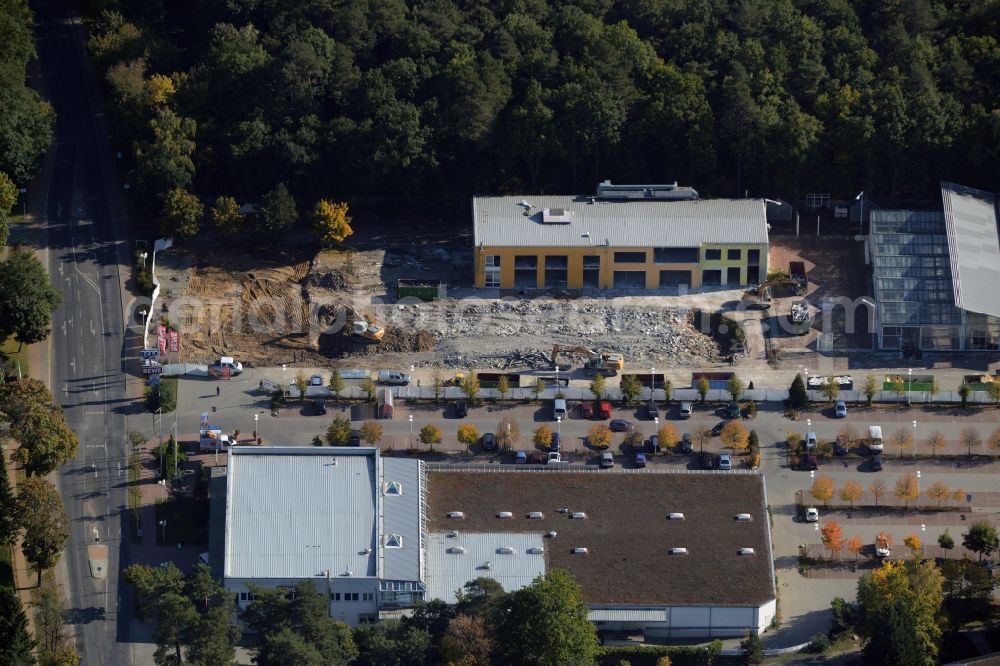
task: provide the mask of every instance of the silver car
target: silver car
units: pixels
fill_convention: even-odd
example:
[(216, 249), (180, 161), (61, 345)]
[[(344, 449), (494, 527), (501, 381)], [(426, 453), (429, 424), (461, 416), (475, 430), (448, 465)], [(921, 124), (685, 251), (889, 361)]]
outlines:
[(692, 413), (692, 403), (686, 401), (680, 403), (679, 414), (681, 419), (687, 419), (691, 417)]

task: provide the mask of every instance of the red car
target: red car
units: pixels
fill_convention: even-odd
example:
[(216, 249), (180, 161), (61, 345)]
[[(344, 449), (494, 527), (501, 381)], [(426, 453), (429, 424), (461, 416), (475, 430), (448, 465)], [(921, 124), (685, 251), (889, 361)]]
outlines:
[(585, 402), (579, 404), (579, 412), (580, 418), (589, 419), (593, 417), (593, 408), (591, 403)]
[(602, 401), (604, 402), (595, 403), (595, 409), (600, 419), (610, 419), (612, 414), (611, 404), (606, 401)]

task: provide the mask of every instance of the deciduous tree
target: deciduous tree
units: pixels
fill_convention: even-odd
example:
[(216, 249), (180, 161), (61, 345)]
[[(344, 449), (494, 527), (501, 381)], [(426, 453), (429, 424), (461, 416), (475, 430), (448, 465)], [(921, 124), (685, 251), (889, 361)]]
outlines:
[(421, 443), (429, 445), (437, 444), (441, 443), (443, 437), (441, 429), (439, 426), (432, 424), (427, 424), (420, 429), (419, 436)]
[(337, 369), (333, 369), (328, 380), (328, 385), (330, 389), (334, 394), (336, 402), (339, 402), (341, 393), (343, 392), (346, 387), (346, 383)]
[(884, 482), (880, 479), (876, 479), (869, 485), (869, 491), (872, 495), (875, 501), (875, 506), (878, 506), (881, 498), (885, 496), (886, 492), (886, 487)]
[(727, 389), (730, 394), (733, 401), (738, 401), (745, 391), (745, 385), (738, 375), (734, 373), (727, 383)]
[(234, 236), (244, 230), (245, 216), (241, 211), (238, 203), (234, 197), (224, 195), (218, 197), (210, 209), (210, 215), (213, 227), (217, 232), (227, 236)]
[(931, 432), (926, 442), (927, 446), (932, 450), (932, 456), (936, 457), (937, 453), (947, 446), (947, 442), (943, 434), (940, 431), (936, 430)]
[(707, 380), (703, 377), (696, 382), (696, 390), (699, 396), (700, 402), (704, 403), (709, 390), (710, 390), (710, 386)]
[(474, 401), (476, 397), (481, 389), (481, 385), (476, 372), (471, 369), (468, 374), (463, 377), (461, 381), (461, 388), (470, 401)]
[(938, 538), (938, 543), (940, 547), (946, 550), (950, 550), (954, 548), (955, 542), (948, 529), (946, 529)]
[(147, 194), (158, 195), (175, 188), (185, 188), (191, 183), (195, 170), (193, 156), (196, 146), (194, 139), (196, 131), (196, 122), (192, 119), (179, 116), (167, 106), (158, 106), (155, 111), (154, 116), (149, 122), (148, 138), (137, 143), (135, 150), (139, 185)]
[(680, 442), (680, 437), (675, 427), (671, 423), (667, 422), (659, 428), (658, 432), (657, 432), (661, 446), (665, 448), (673, 448)]
[(440, 651), (446, 663), (473, 666), (492, 666), (491, 655), (496, 645), (492, 633), (488, 628), (484, 617), (466, 615), (462, 614), (455, 617), (450, 621), (441, 642)]
[(40, 666), (78, 666), (81, 662), (80, 656), (76, 651), (73, 640), (66, 629), (65, 616), (67, 610), (60, 587), (56, 582), (53, 572), (47, 571), (43, 577), (41, 584), (34, 592), (32, 603), (33, 610), (34, 630)]
[(298, 398), (300, 402), (304, 402), (306, 398), (306, 392), (309, 385), (309, 379), (303, 370), (296, 371), (296, 374), (294, 380), (295, 385), (298, 392)]
[(864, 383), (863, 390), (868, 406), (871, 406), (874, 398), (879, 390), (878, 384), (876, 378), (872, 375), (867, 375)]
[(915, 557), (921, 552), (923, 543), (917, 534), (911, 534), (904, 538), (904, 545), (910, 549), (912, 555)]
[(381, 424), (376, 421), (368, 420), (361, 427), (359, 431), (360, 439), (371, 446), (377, 445), (380, 441), (383, 435), (383, 428)]
[(854, 501), (856, 501), (862, 496), (862, 489), (860, 484), (856, 481), (850, 479), (845, 481), (840, 492), (840, 496), (843, 501), (848, 501), (853, 509)]
[(996, 455), (1000, 455), (1000, 427), (999, 427), (993, 431), (988, 438), (987, 443), (991, 451), (993, 451)]
[(36, 568), (38, 584), (41, 585), (41, 575), (44, 570), (52, 568), (57, 562), (69, 535), (69, 519), (57, 490), (48, 480), (40, 476), (32, 476), (27, 478), (20, 484), (17, 500), (17, 511), (23, 532), (22, 547), (25, 558)]
[(496, 435), (499, 446), (503, 449), (510, 449), (520, 440), (520, 433), (518, 421), (512, 418), (504, 418), (499, 421), (497, 426)]
[(846, 424), (841, 427), (838, 433), (838, 441), (845, 447), (849, 449), (854, 447), (859, 440), (858, 431), (850, 424)]
[(604, 376), (600, 374), (596, 374), (590, 383), (590, 390), (596, 400), (600, 400), (604, 398), (606, 381)]
[(908, 509), (908, 502), (917, 500), (919, 497), (919, 482), (914, 474), (904, 474), (897, 479), (895, 487), (895, 494), (898, 499), (904, 500), (905, 506)]
[(740, 421), (732, 420), (726, 423), (720, 433), (720, 438), (723, 444), (732, 448), (734, 452), (738, 449), (741, 451), (747, 449), (749, 442), (749, 434), (745, 426)]
[(457, 438), (459, 442), (464, 444), (468, 447), (470, 447), (479, 441), (480, 434), (476, 426), (469, 424), (463, 424), (458, 427), (457, 434)]
[(967, 454), (971, 457), (971, 449), (980, 447), (982, 444), (982, 438), (978, 430), (975, 426), (966, 426), (960, 431), (959, 442), (967, 447)]
[(834, 482), (829, 476), (819, 476), (815, 478), (810, 491), (811, 496), (818, 501), (822, 501), (826, 505), (829, 500), (834, 496)]
[(600, 424), (595, 424), (588, 429), (587, 440), (588, 444), (593, 447), (599, 449), (607, 449), (610, 445), (612, 438), (612, 432), (606, 425)]
[(18, 507), (9, 480), (6, 464), (6, 454), (5, 450), (0, 450), (0, 548), (9, 548), (16, 542), (20, 528), (19, 523)]
[(510, 390), (510, 383), (506, 375), (502, 375), (499, 379), (497, 385), (497, 390), (499, 394), (501, 401), (505, 401), (506, 397)]
[(941, 501), (947, 499), (950, 495), (949, 488), (941, 481), (936, 481), (928, 487), (926, 493), (928, 497), (936, 501), (938, 507), (940, 507)]
[(984, 556), (990, 556), (1000, 548), (1000, 538), (998, 538), (998, 533), (997, 528), (988, 522), (982, 521), (977, 521), (972, 525), (967, 533), (963, 537), (963, 546), (969, 550), (978, 554), (980, 562)]
[(829, 521), (821, 528), (822, 540), (824, 547), (831, 552), (831, 557), (835, 552), (838, 556), (844, 544), (842, 529), (836, 521)]
[[(635, 375), (627, 375), (620, 381), (620, 389), (624, 405), (630, 405), (642, 393), (642, 385)], [(603, 379), (603, 376), (598, 375)], [(596, 382), (597, 377), (594, 378)]]
[(536, 446), (546, 449), (548, 449), (551, 443), (553, 433), (550, 427), (544, 424), (542, 424), (534, 431), (533, 442)]
[(909, 429), (903, 428), (897, 428), (890, 437), (890, 445), (899, 449), (899, 456), (902, 457), (903, 450), (912, 446), (912, 434)]
[(967, 383), (963, 381), (958, 388), (958, 392), (961, 400), (961, 404), (963, 408), (967, 407), (968, 399), (972, 391), (971, 386)]
[(349, 418), (342, 416), (335, 416), (332, 421), (326, 432), (326, 439), (328, 444), (332, 446), (344, 446), (348, 444), (351, 434), (351, 422)]
[(322, 244), (332, 244), (341, 242), (354, 233), (350, 225), (352, 219), (348, 214), (348, 205), (343, 202), (335, 202), (325, 199), (321, 199), (315, 205), (311, 213), (311, 219), (314, 231)]
[(282, 181), (262, 197), (258, 211), (255, 225), (258, 232), (267, 239), (277, 239), (299, 219), (295, 200), (284, 183)]
[(44, 340), (50, 332), (52, 312), (62, 303), (62, 294), (52, 286), (46, 270), (30, 251), (21, 246), (10, 248), (6, 260), (0, 262), (0, 339), (12, 336), (21, 344), (33, 344)]
[(554, 568), (537, 579), (531, 585), (512, 593), (508, 604), (499, 617), (497, 628), (497, 662), (513, 666), (575, 664), (592, 663), (597, 649), (597, 636), (595, 626), (587, 619), (588, 611), (577, 583), (568, 573)]
[(831, 404), (839, 397), (840, 387), (833, 377), (828, 377), (826, 383), (823, 384), (821, 391)]
[(860, 552), (863, 547), (863, 543), (861, 538), (856, 535), (850, 538), (846, 543), (847, 548), (851, 553), (855, 555), (856, 562)]

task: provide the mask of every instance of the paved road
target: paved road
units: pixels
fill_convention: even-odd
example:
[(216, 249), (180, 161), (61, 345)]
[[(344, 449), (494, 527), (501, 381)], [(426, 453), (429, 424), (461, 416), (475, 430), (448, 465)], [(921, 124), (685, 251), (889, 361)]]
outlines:
[[(58, 115), (52, 172), (43, 174), (35, 186), (48, 190), (42, 218), (48, 221), (47, 266), (54, 282), (64, 293), (64, 303), (54, 316), (49, 359), (49, 385), (81, 442), (80, 454), (59, 472), (58, 482), (72, 522), (70, 539), (63, 560), (70, 601), (70, 620), (85, 664), (132, 664), (128, 613), (118, 612), (122, 605), (118, 585), (119, 562), (125, 559), (126, 542), (121, 537), (125, 489), (117, 465), (124, 467), (126, 423), (126, 395), (122, 363), (123, 323), (116, 243), (115, 219), (122, 210), (111, 169), (109, 147), (98, 124), (99, 112), (81, 54), (82, 27), (64, 2), (35, 2), (37, 44), (45, 89)], [(86, 548), (97, 540), (109, 546), (106, 580), (92, 578)]]

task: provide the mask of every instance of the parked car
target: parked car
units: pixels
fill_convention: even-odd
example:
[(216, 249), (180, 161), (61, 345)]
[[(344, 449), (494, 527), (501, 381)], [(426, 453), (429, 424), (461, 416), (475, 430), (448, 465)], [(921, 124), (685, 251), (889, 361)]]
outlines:
[(393, 370), (379, 370), (377, 377), (377, 383), (384, 385), (393, 385), (404, 386), (410, 384), (410, 376), (402, 372)]
[(842, 418), (847, 417), (848, 413), (846, 402), (843, 400), (838, 400), (835, 405), (835, 418)]
[(721, 433), (727, 422), (725, 421), (721, 421), (712, 428), (711, 433), (712, 436), (719, 436)]
[(515, 464), (527, 464), (527, 453), (522, 450), (516, 452), (515, 457)]
[(561, 459), (561, 454), (557, 452), (549, 452), (547, 462), (549, 464), (562, 462)]
[(242, 373), (243, 365), (232, 357), (223, 356), (215, 363), (208, 367), (208, 372), (210, 376), (223, 377), (227, 374), (232, 377), (237, 376)]
[(314, 415), (326, 415), (327, 411), (324, 402), (320, 400), (314, 400), (312, 403), (313, 411)]
[(732, 419), (739, 419), (741, 416), (741, 410), (738, 402), (732, 401), (728, 403), (726, 410), (726, 414), (727, 418)]
[(644, 453), (640, 452), (635, 454), (635, 467), (646, 467), (646, 457)]
[(800, 460), (800, 468), (805, 471), (814, 471), (818, 469), (818, 464), (817, 457), (813, 455), (805, 455)]
[(610, 402), (603, 401), (594, 404), (594, 409), (600, 419), (610, 419), (612, 414), (612, 410)]
[(323, 386), (325, 382), (323, 376), (319, 374), (315, 374), (310, 377), (309, 382), (309, 386)]
[(653, 454), (659, 453), (661, 449), (660, 444), (659, 435), (651, 435), (645, 444), (646, 453)]
[(610, 429), (614, 432), (624, 432), (629, 431), (633, 429), (633, 424), (629, 421), (625, 419), (613, 419), (609, 425)]
[(567, 414), (567, 401), (563, 398), (556, 398), (553, 402), (554, 419), (562, 418), (566, 418)]
[(805, 442), (805, 447), (807, 451), (813, 451), (817, 448), (818, 441), (816, 433), (811, 431), (806, 433)]
[(692, 402), (685, 401), (680, 403), (679, 410), (679, 417), (682, 419), (689, 419), (692, 414)]
[(649, 419), (653, 420), (659, 417), (659, 411), (658, 406), (655, 401), (650, 400), (647, 404), (647, 414)]
[(807, 522), (817, 522), (819, 517), (818, 508), (810, 507), (805, 510), (804, 520)]
[(702, 452), (699, 457), (700, 467), (703, 469), (713, 469), (714, 465), (714, 457), (711, 453), (707, 452)]
[(464, 400), (459, 400), (454, 403), (456, 418), (463, 418), (467, 416), (467, 402)]
[(480, 446), (485, 450), (492, 450), (496, 449), (497, 445), (496, 437), (494, 433), (484, 433), (480, 439)]
[(556, 452), (560, 451), (560, 435), (558, 432), (554, 432), (551, 434), (550, 447), (550, 451)]
[(593, 418), (594, 410), (592, 404), (588, 402), (580, 402), (579, 405), (579, 414), (580, 418), (587, 419)]
[(687, 432), (683, 433), (680, 441), (678, 445), (679, 451), (683, 453), (691, 453), (693, 450), (693, 442), (691, 434)]
[(600, 465), (603, 468), (610, 468), (614, 466), (614, 462), (613, 453), (606, 451), (601, 454), (601, 458)]
[(872, 471), (882, 471), (883, 467), (882, 457), (880, 454), (876, 454), (870, 459), (870, 463)]
[(835, 455), (840, 456), (845, 455), (849, 453), (849, 449), (845, 446), (838, 440), (833, 443), (833, 449)]
[(718, 468), (721, 470), (732, 470), (732, 462), (731, 455), (727, 453), (723, 453), (719, 455), (718, 462)]

